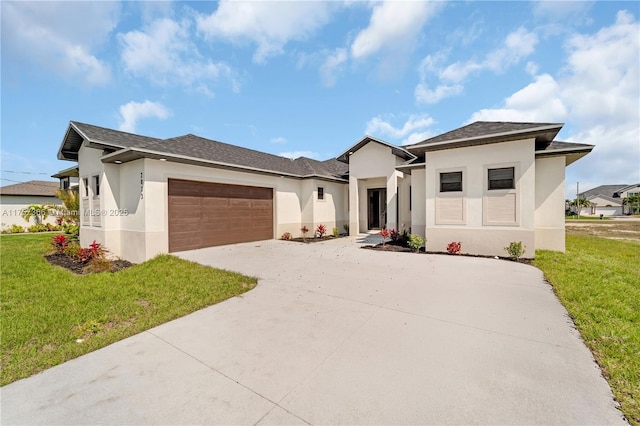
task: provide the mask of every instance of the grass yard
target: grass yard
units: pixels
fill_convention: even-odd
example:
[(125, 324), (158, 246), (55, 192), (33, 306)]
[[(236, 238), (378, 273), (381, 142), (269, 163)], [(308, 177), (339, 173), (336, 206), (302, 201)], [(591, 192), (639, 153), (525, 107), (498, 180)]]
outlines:
[(258, 280), (238, 274), (207, 267), (168, 255), (161, 255), (149, 261), (115, 273), (76, 275), (62, 268), (51, 265), (41, 256), (50, 249), (51, 234), (34, 234), (30, 235), (7, 235), (0, 237), (1, 368), (0, 383), (5, 385), (163, 323), (243, 293), (255, 287)]
[(537, 251), (534, 265), (542, 270), (561, 301), (573, 319), (585, 342), (594, 355), (610, 385), (616, 398), (621, 405), (621, 409), (631, 424), (640, 425), (640, 241), (612, 239), (581, 235), (571, 235), (568, 230), (565, 254), (548, 251)]

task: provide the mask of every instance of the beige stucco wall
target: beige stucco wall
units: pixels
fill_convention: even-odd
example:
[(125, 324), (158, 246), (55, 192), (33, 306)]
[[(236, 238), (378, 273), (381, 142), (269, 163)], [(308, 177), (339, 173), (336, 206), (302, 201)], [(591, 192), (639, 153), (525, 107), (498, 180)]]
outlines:
[(424, 168), (413, 170), (411, 175), (412, 197), (411, 222), (411, 233), (418, 234), (424, 238), (426, 234), (426, 172)]
[(535, 160), (535, 168), (536, 172), (535, 179), (536, 184), (535, 191), (535, 249), (555, 250), (564, 252), (565, 246), (565, 157), (540, 158)]
[[(20, 215), (31, 205), (61, 205), (61, 201), (55, 197), (35, 196), (0, 195), (0, 227), (3, 229), (15, 224), (26, 228), (35, 224), (35, 218), (32, 217), (28, 222)], [(52, 213), (42, 223), (56, 224), (57, 217)]]
[[(445, 251), (447, 244), (453, 241), (461, 241), (464, 253), (505, 256), (504, 247), (512, 241), (522, 241), (529, 249), (534, 247), (535, 178), (536, 174), (534, 159), (534, 139), (429, 152), (426, 156), (425, 181), (425, 215), (427, 244), (426, 249), (432, 251)], [(487, 168), (515, 167), (516, 189), (516, 223), (509, 225), (487, 225), (485, 207), (488, 197), (495, 195), (487, 191)], [(438, 224), (436, 219), (437, 198), (441, 196), (438, 191), (439, 173), (452, 171), (458, 169), (463, 170), (464, 220), (459, 224)], [(527, 257), (533, 256), (533, 250), (528, 250)], [(417, 179), (414, 175), (413, 186)]]
[[(327, 226), (329, 234), (334, 226), (341, 227), (348, 219), (347, 204), (348, 185), (315, 179), (298, 179), (189, 165), (149, 159), (142, 159), (122, 164), (102, 164), (99, 159), (103, 151), (82, 147), (79, 154), (80, 176), (89, 178), (99, 172), (101, 179), (100, 209), (106, 214), (101, 215), (101, 226), (93, 226), (91, 220), (81, 227), (81, 243), (84, 247), (94, 240), (102, 243), (116, 256), (135, 262), (141, 262), (161, 253), (168, 253), (168, 178), (265, 187), (274, 189), (274, 238), (278, 238), (286, 231), (298, 236), (303, 223), (313, 230), (321, 223)], [(324, 187), (325, 196), (323, 201), (317, 200), (317, 186)], [(81, 197), (81, 209), (92, 205), (92, 200)]]
[(387, 192), (387, 227), (397, 229), (398, 221), (396, 210), (396, 194), (398, 181), (405, 177), (403, 173), (396, 171), (395, 167), (403, 162), (393, 154), (391, 148), (375, 142), (370, 142), (353, 153), (349, 159), (350, 193), (350, 198), (354, 201), (350, 201), (350, 233), (354, 235), (367, 231), (367, 188), (386, 188)]

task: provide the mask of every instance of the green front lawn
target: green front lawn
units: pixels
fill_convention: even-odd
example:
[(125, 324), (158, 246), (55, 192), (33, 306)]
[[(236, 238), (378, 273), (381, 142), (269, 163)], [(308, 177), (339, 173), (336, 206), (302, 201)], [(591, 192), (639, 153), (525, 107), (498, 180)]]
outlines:
[(537, 251), (534, 265), (542, 270), (561, 301), (573, 319), (585, 342), (594, 355), (610, 385), (616, 398), (620, 402), (622, 411), (632, 424), (640, 425), (640, 245), (632, 241), (624, 241), (584, 236), (567, 235), (565, 254), (548, 251)]
[(50, 248), (51, 234), (9, 235), (0, 237), (0, 297), (1, 315), (0, 328), (1, 370), (0, 383), (4, 385), (97, 349), (155, 326), (248, 291), (256, 285), (257, 279), (204, 266), (168, 255), (161, 255), (149, 261), (115, 273), (92, 274), (79, 276), (59, 267), (50, 265), (42, 256)]

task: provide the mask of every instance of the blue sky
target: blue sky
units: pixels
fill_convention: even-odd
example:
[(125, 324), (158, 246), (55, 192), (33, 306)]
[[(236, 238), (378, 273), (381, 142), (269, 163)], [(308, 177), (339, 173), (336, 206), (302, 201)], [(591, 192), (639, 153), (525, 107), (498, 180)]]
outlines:
[(2, 75), (1, 126), (2, 184), (45, 178), (73, 163), (56, 160), (56, 153), (70, 119), (166, 139), (188, 133), (293, 158), (302, 155), (323, 160), (338, 155), (366, 134), (397, 144), (416, 142), (477, 120), (566, 122), (558, 140), (596, 144), (594, 152), (567, 168), (567, 198), (573, 196), (577, 180), (582, 190), (601, 184), (640, 183), (640, 5), (636, 2), (222, 2), (1, 2)]

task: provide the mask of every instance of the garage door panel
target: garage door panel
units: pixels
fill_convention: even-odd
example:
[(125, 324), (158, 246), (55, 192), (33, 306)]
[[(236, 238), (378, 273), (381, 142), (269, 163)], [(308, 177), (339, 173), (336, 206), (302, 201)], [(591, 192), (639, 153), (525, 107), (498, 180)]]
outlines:
[(273, 238), (273, 189), (267, 188), (169, 179), (168, 189), (169, 209), (169, 252), (243, 242), (248, 242)]

